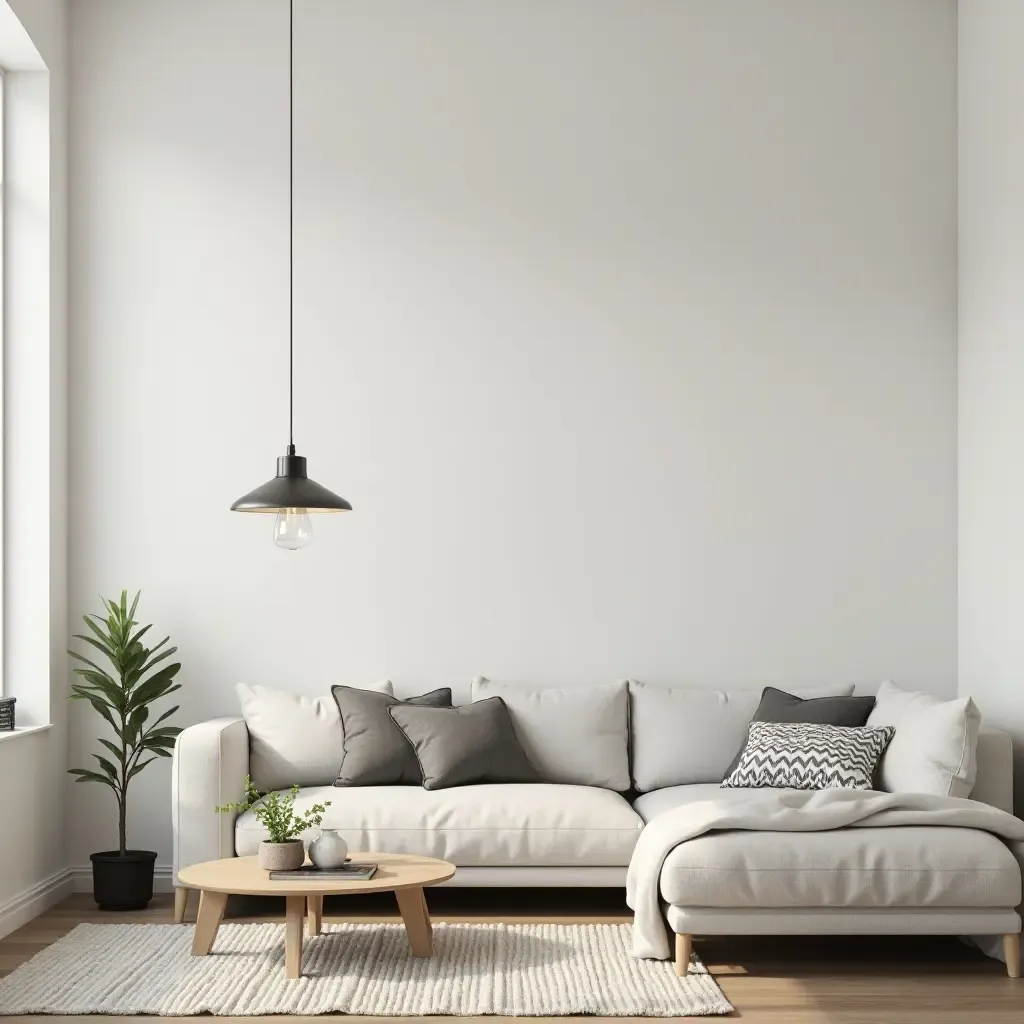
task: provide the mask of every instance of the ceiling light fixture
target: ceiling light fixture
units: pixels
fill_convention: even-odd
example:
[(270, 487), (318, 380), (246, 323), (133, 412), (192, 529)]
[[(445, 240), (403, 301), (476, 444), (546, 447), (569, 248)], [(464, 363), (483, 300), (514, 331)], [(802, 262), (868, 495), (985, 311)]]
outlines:
[(352, 507), (348, 501), (307, 477), (306, 457), (296, 455), (293, 432), (294, 410), (294, 107), (294, 0), (289, 0), (289, 442), (284, 456), (278, 457), (276, 477), (232, 503), (231, 509), (239, 512), (276, 514), (273, 537), (275, 544), (289, 550), (298, 550), (308, 545), (313, 538), (309, 514), (350, 511)]

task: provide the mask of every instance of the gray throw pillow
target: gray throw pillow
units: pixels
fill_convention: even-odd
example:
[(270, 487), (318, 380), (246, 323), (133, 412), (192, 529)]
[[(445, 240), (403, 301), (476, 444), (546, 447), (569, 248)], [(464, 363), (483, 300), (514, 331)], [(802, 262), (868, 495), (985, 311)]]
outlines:
[(343, 757), (334, 785), (339, 787), (402, 784), (420, 785), (422, 778), (415, 757), (403, 735), (388, 715), (390, 706), (406, 704), (416, 706), (451, 707), (451, 688), (442, 688), (402, 702), (389, 695), (345, 686), (332, 686), (332, 693), (338, 706), (342, 722)]
[(723, 788), (789, 788), (807, 790), (838, 788), (870, 790), (878, 762), (894, 733), (894, 728), (844, 727), (804, 723), (782, 723), (752, 722), (749, 727), (748, 740), (737, 767), (721, 784)]
[(447, 708), (419, 707), (397, 703), (388, 707), (388, 714), (404, 735), (419, 764), (425, 789), (431, 790), (478, 783), (534, 783), (542, 780), (525, 754), (515, 735), (508, 709), (501, 697), (493, 697), (464, 706)]
[[(793, 695), (773, 687), (765, 687), (760, 703), (750, 722), (787, 723), (804, 723), (845, 727), (864, 727), (875, 703), (875, 696), (827, 696), (805, 699)], [(739, 766), (744, 753), (748, 741), (742, 745), (723, 777), (727, 780)]]

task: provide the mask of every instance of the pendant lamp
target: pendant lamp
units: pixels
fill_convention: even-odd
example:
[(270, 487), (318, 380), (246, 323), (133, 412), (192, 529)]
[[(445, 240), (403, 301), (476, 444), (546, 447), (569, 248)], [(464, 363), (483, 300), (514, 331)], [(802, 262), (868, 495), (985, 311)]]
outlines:
[(276, 514), (273, 537), (276, 545), (289, 550), (297, 550), (308, 545), (313, 540), (309, 514), (350, 511), (352, 507), (347, 501), (308, 477), (305, 457), (296, 454), (293, 433), (294, 405), (294, 0), (289, 0), (289, 441), (285, 455), (278, 458), (276, 476), (234, 502), (231, 507), (236, 512)]

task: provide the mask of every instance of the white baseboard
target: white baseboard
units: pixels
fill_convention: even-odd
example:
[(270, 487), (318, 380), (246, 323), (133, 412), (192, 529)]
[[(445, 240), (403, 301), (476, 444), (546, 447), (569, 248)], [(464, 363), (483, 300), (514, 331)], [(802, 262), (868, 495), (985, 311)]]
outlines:
[(75, 890), (72, 870), (68, 869), (61, 869), (0, 906), (0, 938), (4, 937), (30, 921), (71, 894)]
[[(73, 887), (71, 891), (78, 893), (91, 893), (93, 886), (91, 865), (74, 867), (70, 871)], [(171, 865), (164, 865), (156, 864), (154, 870), (154, 893), (169, 893), (173, 891), (173, 869)]]

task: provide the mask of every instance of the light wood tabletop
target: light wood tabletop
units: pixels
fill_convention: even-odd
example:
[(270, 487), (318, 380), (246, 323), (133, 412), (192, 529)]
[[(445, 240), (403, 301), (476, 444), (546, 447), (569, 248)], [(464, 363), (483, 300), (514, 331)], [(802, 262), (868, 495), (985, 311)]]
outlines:
[(363, 881), (335, 877), (271, 880), (268, 871), (259, 867), (256, 857), (230, 858), (196, 864), (180, 869), (177, 876), (181, 887), (176, 891), (175, 920), (183, 921), (189, 889), (200, 890), (200, 901), (192, 948), (192, 955), (207, 955), (211, 952), (229, 895), (280, 895), (286, 898), (285, 947), (285, 969), (287, 978), (299, 978), (301, 971), (303, 921), (305, 917), (310, 938), (319, 935), (322, 927), (323, 901), (325, 895), (361, 894), (394, 891), (414, 957), (429, 957), (432, 953), (432, 928), (422, 888), (451, 879), (457, 870), (450, 862), (419, 856), (372, 852), (354, 852), (351, 856), (353, 863), (376, 863), (379, 867), (371, 879)]

